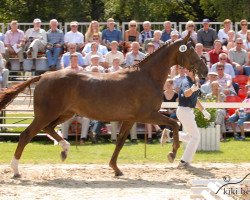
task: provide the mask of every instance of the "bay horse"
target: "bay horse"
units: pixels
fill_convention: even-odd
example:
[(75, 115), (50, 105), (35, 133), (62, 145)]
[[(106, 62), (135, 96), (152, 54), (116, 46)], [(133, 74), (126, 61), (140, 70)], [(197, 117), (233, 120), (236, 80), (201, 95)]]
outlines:
[(13, 158), (11, 163), (11, 167), (14, 172), (14, 177), (20, 177), (18, 166), (20, 158), (25, 147), (37, 133), (41, 130), (45, 131), (59, 142), (62, 147), (61, 157), (64, 161), (67, 156), (70, 144), (55, 132), (54, 128), (58, 125), (69, 119), (75, 114), (102, 121), (121, 121), (122, 123), (114, 152), (108, 165), (114, 170), (116, 177), (123, 174), (117, 165), (117, 159), (131, 128), (135, 122), (163, 125), (170, 126), (173, 130), (173, 137), (174, 139), (172, 151), (167, 155), (170, 162), (174, 161), (179, 146), (178, 125), (176, 121), (165, 116), (158, 112), (161, 107), (164, 83), (168, 76), (170, 67), (174, 65), (180, 65), (188, 69), (195, 71), (199, 77), (205, 77), (208, 71), (206, 65), (200, 59), (189, 41), (190, 33), (183, 39), (180, 39), (172, 44), (166, 44), (161, 47), (134, 66), (111, 73), (106, 73), (102, 74), (91, 72), (86, 72), (76, 73), (69, 70), (61, 70), (44, 74), (30, 79), (9, 88), (0, 94), (0, 111), (9, 103), (22, 91), (31, 84), (37, 82), (34, 92), (34, 118), (32, 122), (20, 135), (19, 141)]

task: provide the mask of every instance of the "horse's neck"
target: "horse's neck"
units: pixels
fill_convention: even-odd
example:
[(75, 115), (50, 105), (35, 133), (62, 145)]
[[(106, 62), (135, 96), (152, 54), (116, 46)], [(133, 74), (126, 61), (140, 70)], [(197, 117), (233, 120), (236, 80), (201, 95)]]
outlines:
[(166, 49), (160, 49), (152, 55), (151, 55), (143, 61), (142, 60), (141, 67), (142, 65), (141, 69), (142, 71), (149, 74), (157, 83), (163, 87), (164, 84), (170, 71), (171, 66), (172, 66), (175, 64), (174, 55), (173, 51), (170, 50), (173, 48), (169, 47), (160, 47)]

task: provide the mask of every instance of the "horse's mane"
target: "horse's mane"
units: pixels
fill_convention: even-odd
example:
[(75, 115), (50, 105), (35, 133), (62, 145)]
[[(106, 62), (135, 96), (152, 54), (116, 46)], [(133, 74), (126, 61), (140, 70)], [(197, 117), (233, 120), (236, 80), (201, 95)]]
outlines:
[(164, 44), (154, 51), (153, 53), (149, 54), (143, 58), (143, 59), (139, 61), (140, 62), (134, 65), (128, 67), (132, 67), (138, 69), (143, 67), (145, 62), (147, 62), (151, 57), (156, 56), (154, 55), (160, 52), (158, 51), (161, 51), (166, 45), (167, 47), (170, 46), (172, 44), (169, 40), (168, 42), (164, 42), (166, 43)]

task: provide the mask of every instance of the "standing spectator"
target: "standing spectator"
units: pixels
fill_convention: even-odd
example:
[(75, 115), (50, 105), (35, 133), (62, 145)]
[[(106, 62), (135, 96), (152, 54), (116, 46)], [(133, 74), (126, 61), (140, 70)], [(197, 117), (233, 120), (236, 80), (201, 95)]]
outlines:
[(227, 45), (228, 37), (228, 32), (231, 28), (231, 26), (232, 24), (230, 19), (226, 19), (226, 21), (225, 19), (223, 23), (224, 27), (224, 28), (219, 30), (218, 33), (218, 38), (222, 43), (222, 45)]
[(70, 55), (71, 55), (76, 53), (78, 55), (78, 65), (82, 66), (82, 67), (86, 65), (85, 62), (85, 61), (81, 53), (77, 52), (76, 52), (76, 48), (77, 48), (75, 43), (69, 43), (68, 46), (68, 51), (62, 55), (61, 62), (61, 67), (62, 69), (67, 67), (70, 66)]
[(151, 38), (153, 37), (154, 30), (151, 29), (151, 23), (148, 21), (144, 21), (143, 24), (143, 32), (142, 30), (139, 36), (139, 42), (141, 45), (145, 43), (143, 42), (147, 41), (145, 40)]
[(34, 19), (33, 23), (34, 27), (33, 28), (29, 28), (25, 33), (25, 39), (27, 43), (26, 44), (27, 51), (24, 51), (24, 58), (27, 58), (27, 56), (30, 52), (31, 53), (33, 61), (33, 65), (32, 70), (36, 69), (35, 68), (35, 59), (37, 58), (38, 52), (44, 52), (47, 42), (47, 37), (46, 32), (45, 30), (41, 28), (41, 20), (37, 18), (38, 19)]
[(181, 37), (181, 38), (185, 38), (187, 35), (190, 30), (191, 32), (191, 36), (190, 36), (192, 39), (195, 45), (197, 42), (197, 32), (195, 30), (195, 25), (193, 21), (188, 21), (186, 24), (185, 28), (186, 30), (182, 32)]
[(211, 50), (213, 47), (214, 39), (215, 41), (218, 37), (217, 36), (216, 30), (212, 29), (214, 28), (209, 27), (210, 20), (208, 19), (203, 19), (202, 24), (203, 22), (203, 28), (199, 29), (197, 33), (197, 41), (198, 43), (202, 43), (204, 47), (204, 50), (207, 51)]
[(84, 38), (83, 34), (78, 31), (78, 22), (76, 21), (72, 21), (70, 24), (70, 26), (71, 30), (65, 34), (64, 38), (64, 42), (67, 47), (69, 43), (75, 43), (77, 48), (77, 51), (80, 52), (84, 46)]
[(5, 35), (5, 40), (6, 52), (5, 57), (8, 64), (9, 62), (10, 55), (17, 55), (20, 63), (20, 71), (23, 71), (23, 63), (24, 59), (23, 55), (24, 41), (24, 33), (22, 30), (18, 29), (18, 22), (14, 20), (10, 22), (10, 30), (7, 31)]
[(132, 42), (131, 46), (132, 50), (132, 51), (127, 53), (125, 58), (125, 62), (126, 66), (131, 66), (135, 64), (135, 61), (139, 61), (143, 59), (145, 56), (145, 54), (139, 51), (140, 47), (140, 44), (137, 42)]
[(5, 66), (6, 66), (6, 61), (3, 57), (1, 53), (0, 54), (0, 89), (3, 89), (8, 87), (9, 71)]
[(109, 67), (112, 66), (114, 58), (119, 58), (119, 65), (123, 64), (124, 62), (124, 56), (122, 52), (118, 51), (118, 42), (116, 41), (112, 41), (110, 45), (111, 51), (108, 52), (105, 57), (105, 67)]
[(243, 40), (240, 38), (236, 38), (236, 47), (230, 49), (228, 54), (232, 64), (233, 65), (236, 67), (237, 73), (238, 74), (243, 74), (243, 66), (246, 64), (247, 60), (247, 52), (244, 48), (243, 50)]
[(169, 21), (165, 21), (164, 24), (164, 30), (162, 30), (162, 34), (161, 39), (164, 43), (165, 42), (170, 39), (170, 35), (172, 31), (173, 31), (171, 22)]
[(109, 18), (107, 21), (107, 27), (106, 29), (102, 31), (102, 41), (103, 45), (107, 46), (108, 50), (110, 47), (110, 43), (113, 41), (117, 41), (119, 43), (119, 47), (122, 43), (122, 35), (121, 31), (115, 28), (115, 22), (113, 18)]
[[(233, 129), (234, 135), (235, 140), (245, 140), (245, 136), (244, 123), (245, 121), (250, 120), (250, 108), (246, 108), (242, 109), (243, 108), (236, 110), (235, 114), (229, 117), (229, 122), (230, 122)], [(250, 91), (247, 92), (247, 97), (245, 98), (243, 102), (246, 103), (250, 103)], [(236, 130), (236, 125), (235, 123), (236, 121), (239, 127), (241, 132), (241, 136), (239, 138)]]
[(153, 36), (153, 38), (146, 39), (144, 43), (144, 50), (146, 50), (148, 42), (149, 43), (153, 43), (155, 47), (155, 49), (157, 49), (165, 43), (161, 40), (160, 41), (162, 33), (160, 30), (155, 30)]
[[(210, 62), (211, 66), (219, 61), (219, 56), (221, 53), (225, 53), (224, 49), (223, 51), (222, 48), (222, 42), (220, 40), (216, 39), (214, 42), (214, 48), (208, 52), (210, 58)], [(228, 60), (227, 60), (228, 62), (230, 61)]]
[(250, 51), (250, 30), (247, 30), (246, 38), (247, 39), (243, 40), (243, 45), (245, 50), (248, 52)]
[(90, 42), (85, 45), (82, 51), (82, 54), (85, 55), (91, 51), (91, 49), (92, 43), (96, 43), (98, 46), (98, 47), (97, 51), (101, 54), (102, 54), (103, 57), (105, 57), (105, 56), (108, 52), (108, 51), (107, 47), (101, 44), (100, 41), (99, 34), (97, 33), (95, 33), (92, 38), (93, 40), (93, 42)]
[(47, 43), (48, 41), (46, 48), (46, 54), (48, 61), (48, 65), (51, 71), (52, 69), (52, 71), (56, 70), (58, 59), (59, 56), (62, 51), (64, 42), (64, 35), (62, 31), (57, 28), (58, 26), (58, 22), (56, 19), (52, 19), (51, 21), (50, 19), (50, 30), (48, 30), (47, 35)]
[(100, 31), (99, 22), (94, 20), (93, 22), (92, 20), (89, 26), (85, 35), (85, 42), (88, 43), (95, 41), (97, 41), (92, 37), (96, 37), (94, 35), (98, 34), (99, 43), (101, 43), (102, 35), (102, 33)]
[(140, 33), (137, 30), (137, 22), (135, 20), (131, 20), (133, 21), (130, 21), (128, 25), (129, 27), (129, 29), (125, 31), (124, 37), (124, 41), (127, 42), (132, 42), (136, 41), (139, 42), (139, 37)]
[(239, 37), (243, 40), (245, 40), (247, 36), (248, 24), (247, 20), (246, 19), (242, 19), (240, 22), (241, 30), (237, 32), (237, 37)]
[(224, 67), (224, 71), (225, 73), (230, 75), (233, 79), (235, 76), (235, 71), (233, 67), (230, 63), (226, 62), (228, 61), (228, 57), (226, 53), (223, 53), (219, 54), (219, 61), (217, 63), (213, 64), (210, 70), (212, 72), (216, 72), (217, 66), (218, 64), (222, 64)]

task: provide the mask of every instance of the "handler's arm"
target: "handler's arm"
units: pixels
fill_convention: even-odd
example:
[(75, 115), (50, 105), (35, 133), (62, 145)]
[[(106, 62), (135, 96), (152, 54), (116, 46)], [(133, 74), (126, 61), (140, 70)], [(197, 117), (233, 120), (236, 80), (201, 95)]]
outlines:
[(197, 100), (196, 107), (197, 108), (202, 112), (202, 111), (206, 109), (204, 108), (199, 100)]

